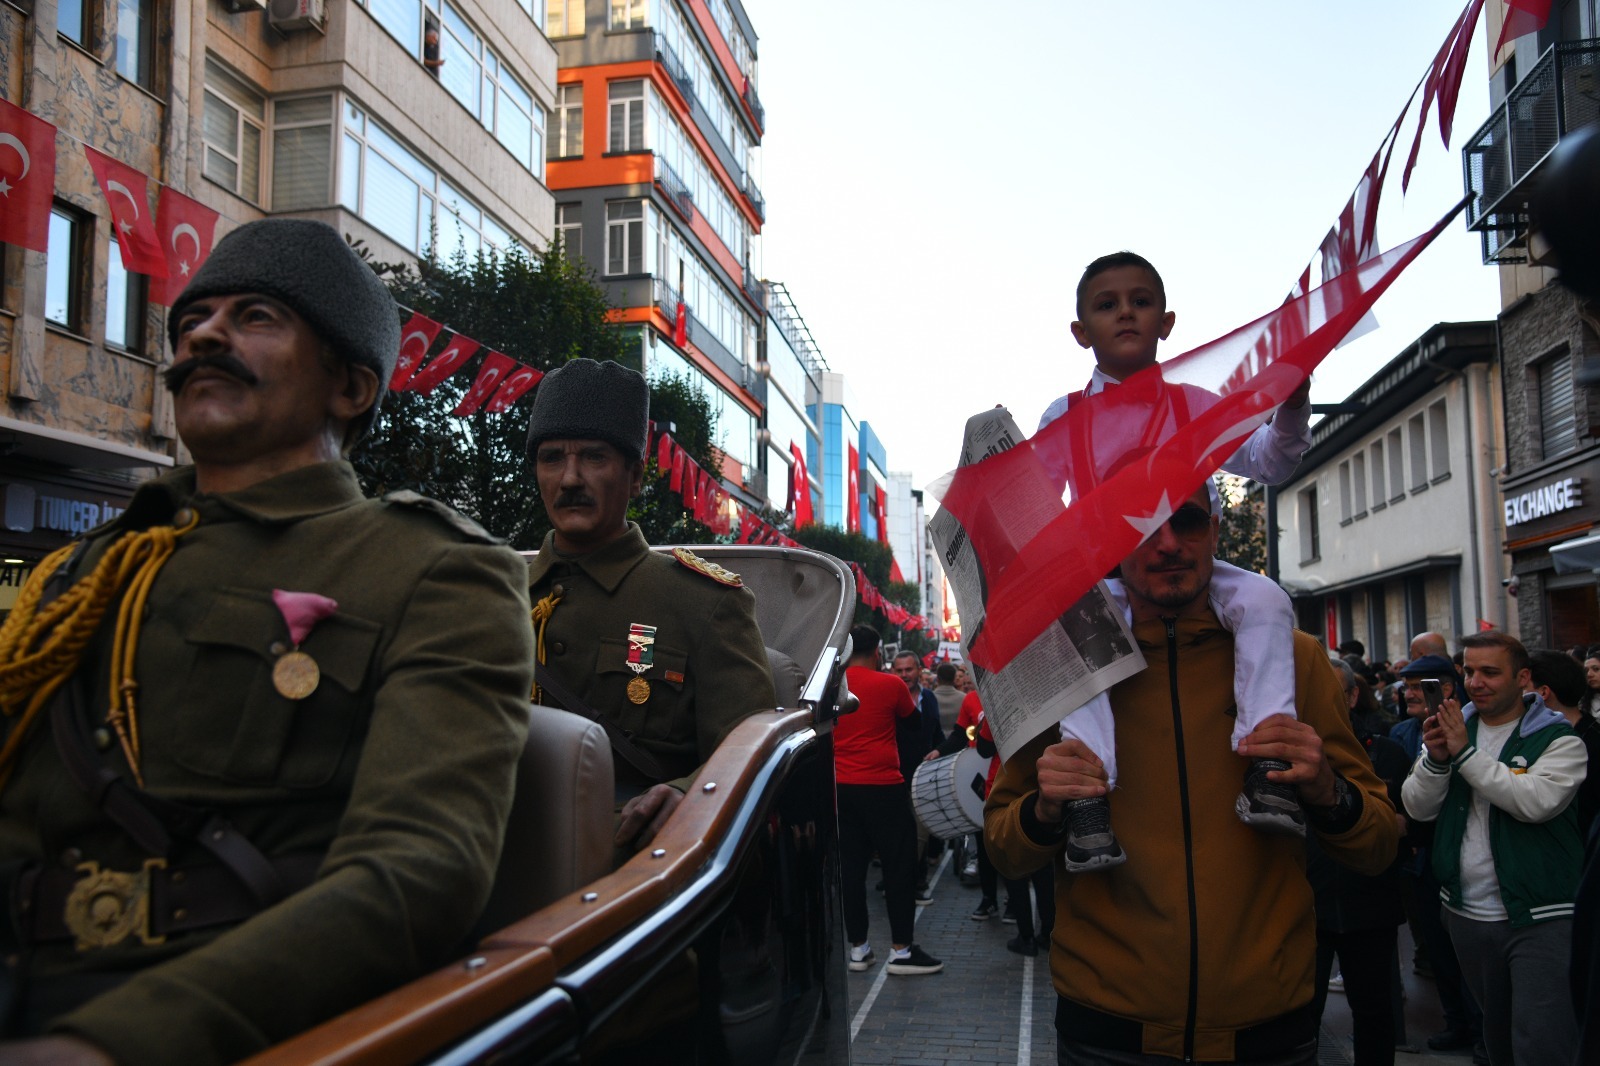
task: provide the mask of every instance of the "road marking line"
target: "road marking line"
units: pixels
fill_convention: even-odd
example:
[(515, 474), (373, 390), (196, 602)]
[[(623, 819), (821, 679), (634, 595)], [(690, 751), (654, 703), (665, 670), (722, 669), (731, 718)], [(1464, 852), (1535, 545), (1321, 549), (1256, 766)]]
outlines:
[[(886, 981), (888, 974), (887, 967), (889, 959), (887, 956), (868, 993), (851, 1023), (850, 1037), (853, 1042)], [(947, 847), (932, 877), (930, 877), (928, 890), (931, 894), (950, 859), (952, 849)], [(920, 918), (926, 907), (914, 907), (915, 912), (913, 920), (914, 925)], [(893, 948), (891, 939), (891, 957)]]
[(1018, 1066), (1031, 1066), (1031, 1036), (1034, 958), (1023, 956), (1023, 975), (1019, 1029), (1018, 1055), (1017, 1060)]

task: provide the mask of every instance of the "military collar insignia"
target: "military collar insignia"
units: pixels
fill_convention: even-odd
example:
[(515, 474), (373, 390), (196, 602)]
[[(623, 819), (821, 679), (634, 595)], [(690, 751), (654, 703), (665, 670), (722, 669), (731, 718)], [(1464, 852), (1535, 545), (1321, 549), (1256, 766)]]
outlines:
[(735, 588), (743, 587), (743, 583), (739, 575), (701, 558), (686, 548), (680, 547), (674, 549), (672, 554), (676, 561), (693, 571), (701, 574), (721, 584)]

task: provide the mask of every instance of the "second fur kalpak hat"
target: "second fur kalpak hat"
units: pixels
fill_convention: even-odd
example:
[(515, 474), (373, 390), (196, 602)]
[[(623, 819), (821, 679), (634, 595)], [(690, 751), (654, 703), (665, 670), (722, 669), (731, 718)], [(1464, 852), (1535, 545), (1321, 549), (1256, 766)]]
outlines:
[(601, 362), (579, 357), (548, 373), (539, 383), (534, 400), (526, 449), (530, 456), (543, 441), (554, 439), (589, 439), (609, 442), (633, 461), (642, 457), (647, 441), (649, 410), (649, 390), (644, 376), (612, 360)]

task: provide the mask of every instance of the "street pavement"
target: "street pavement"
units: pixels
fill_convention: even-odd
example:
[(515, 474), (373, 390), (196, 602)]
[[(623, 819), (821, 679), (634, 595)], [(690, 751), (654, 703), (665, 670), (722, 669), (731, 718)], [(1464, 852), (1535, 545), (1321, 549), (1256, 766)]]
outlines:
[[(977, 923), (968, 917), (980, 899), (979, 889), (960, 885), (947, 852), (930, 883), (934, 903), (918, 909), (915, 940), (946, 967), (937, 975), (890, 976), (884, 968), (889, 952), (887, 915), (881, 895), (868, 887), (871, 942), (878, 961), (867, 971), (847, 974), (852, 1036), (851, 1059), (856, 1066), (946, 1066), (950, 1064), (1007, 1064), (1047, 1066), (1055, 1063), (1054, 997), (1045, 950), (1034, 959), (1008, 953), (1004, 943), (1015, 935), (1015, 927), (997, 918)], [(1405, 1028), (1396, 1057), (1396, 1066), (1471, 1066), (1467, 1052), (1445, 1054), (1427, 1051), (1426, 1038), (1444, 1028), (1433, 983), (1412, 973), (1410, 936), (1402, 926), (1400, 952), (1405, 993)], [(1348, 1066), (1352, 1061), (1350, 1013), (1342, 995), (1330, 994), (1321, 1035), (1318, 1066)], [(879, 875), (875, 866), (868, 874), (874, 882)]]

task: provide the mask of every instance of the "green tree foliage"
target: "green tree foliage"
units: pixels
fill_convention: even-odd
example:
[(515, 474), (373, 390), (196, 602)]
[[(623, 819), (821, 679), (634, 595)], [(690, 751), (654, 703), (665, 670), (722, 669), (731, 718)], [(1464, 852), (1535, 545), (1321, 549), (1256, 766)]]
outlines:
[[(549, 527), (524, 448), (535, 389), (501, 414), (450, 415), (472, 384), (488, 351), (497, 351), (546, 372), (577, 356), (630, 362), (629, 336), (607, 321), (610, 305), (586, 266), (567, 257), (558, 241), (541, 253), (519, 248), (442, 260), (425, 255), (415, 266), (376, 262), (357, 245), (400, 304), (482, 344), (484, 348), (426, 397), (412, 392), (387, 394), (378, 426), (351, 457), (366, 492), (377, 495), (406, 488), (448, 503), (520, 549), (537, 548)], [(673, 411), (682, 442), (709, 471), (716, 419), (702, 398), (696, 408), (693, 389), (678, 378), (652, 385), (652, 407)], [(654, 541), (681, 521), (681, 499), (655, 484), (653, 462), (647, 470), (646, 492), (629, 511)], [(705, 529), (689, 521), (687, 533), (704, 537)]]
[(1217, 480), (1223, 503), (1223, 509), (1217, 556), (1243, 569), (1265, 574), (1267, 566), (1267, 551), (1264, 504), (1259, 494), (1250, 494), (1245, 491), (1243, 480), (1229, 475), (1218, 475)]
[[(849, 532), (830, 526), (811, 524), (793, 531), (792, 537), (804, 546), (860, 565), (868, 578), (886, 598), (916, 615), (918, 611), (918, 587), (912, 582), (896, 582), (891, 579), (893, 556), (890, 547), (859, 532)], [(920, 630), (905, 631), (893, 625), (880, 613), (857, 601), (853, 624), (872, 626), (884, 639), (920, 653), (929, 649), (929, 643)]]

